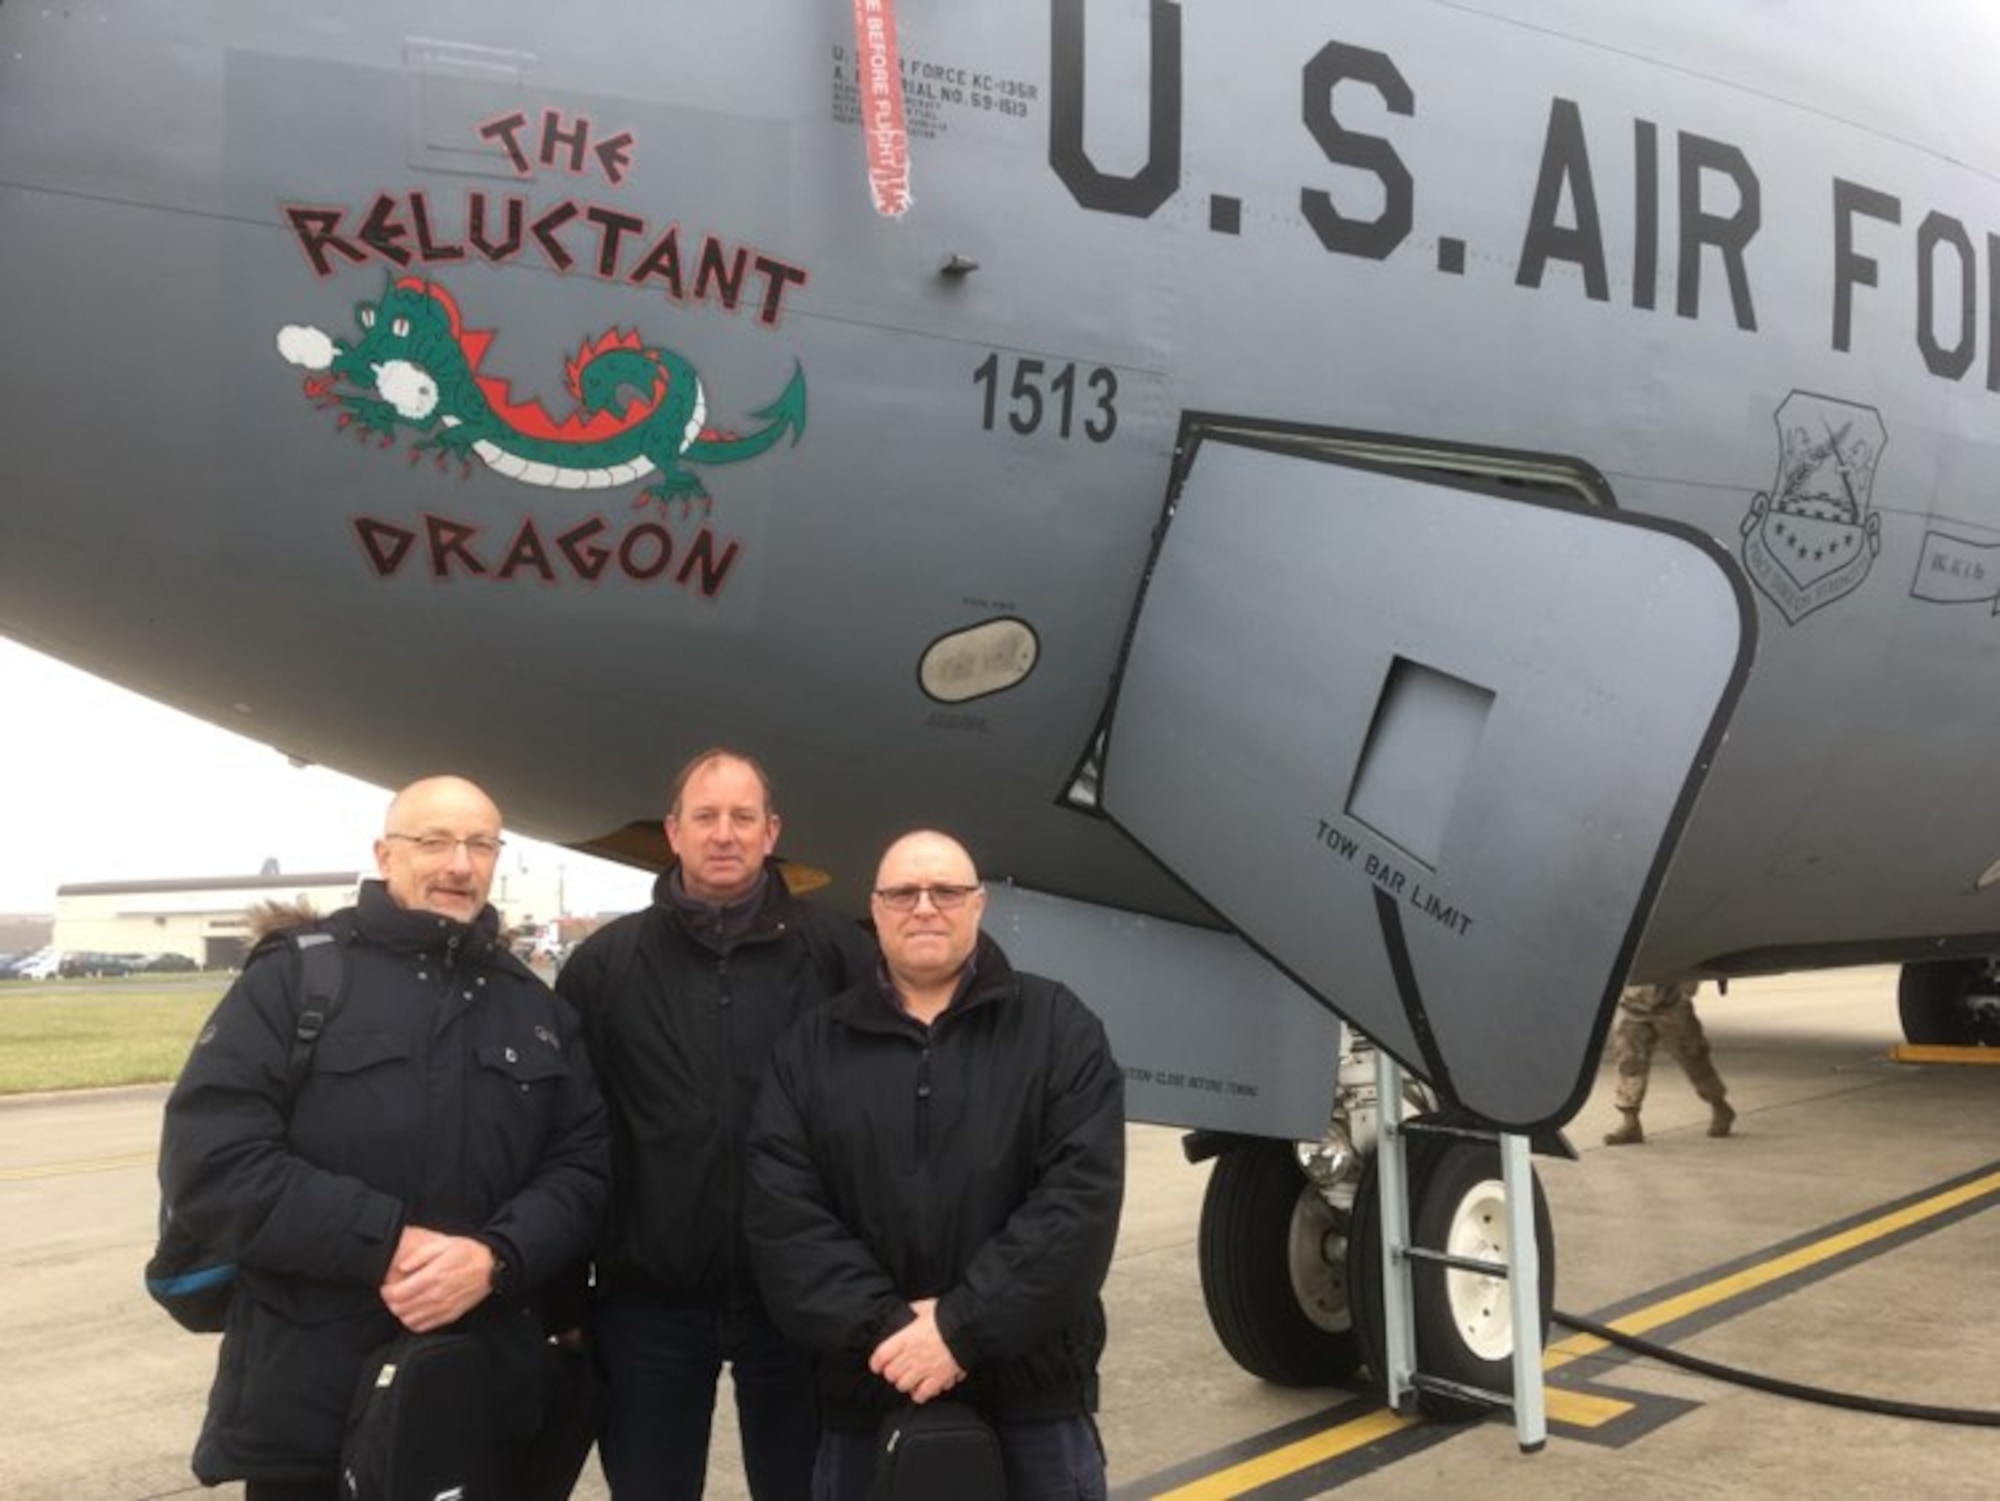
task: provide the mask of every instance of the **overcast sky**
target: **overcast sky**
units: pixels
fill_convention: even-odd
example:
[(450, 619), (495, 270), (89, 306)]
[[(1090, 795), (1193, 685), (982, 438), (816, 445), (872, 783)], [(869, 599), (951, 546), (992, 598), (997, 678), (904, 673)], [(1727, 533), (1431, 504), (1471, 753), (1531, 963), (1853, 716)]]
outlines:
[[(373, 869), (371, 845), (389, 798), (386, 791), (319, 767), (296, 768), (274, 750), (163, 706), (0, 638), (0, 913), (52, 913), (56, 886), (78, 882), (255, 874), (270, 857), (287, 873)], [(510, 834), (507, 860), (560, 860), (568, 905), (573, 912), (627, 909), (647, 900), (650, 876)]]

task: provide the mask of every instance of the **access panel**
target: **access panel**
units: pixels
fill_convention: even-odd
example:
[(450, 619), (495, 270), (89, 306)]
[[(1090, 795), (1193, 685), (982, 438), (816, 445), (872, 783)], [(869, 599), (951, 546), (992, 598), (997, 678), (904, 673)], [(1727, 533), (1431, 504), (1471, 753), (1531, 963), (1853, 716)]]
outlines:
[(1676, 522), (1213, 436), (1196, 447), (1160, 537), (1113, 705), (1099, 797), (1106, 813), (1274, 962), (1456, 1103), (1511, 1130), (1561, 1123), (1584, 1101), (1612, 1009), (1667, 861), (1738, 693), (1754, 639), (1754, 615), (1740, 577), (1714, 541)]
[(1310, 995), (1234, 934), (1200, 928), (990, 881), (983, 924), (1022, 970), (1061, 977), (1102, 1021), (1125, 1077), (1125, 1112), (1129, 1119), (1187, 1128), (1317, 1141), (1332, 1119), (1341, 1023), (1324, 1002)]

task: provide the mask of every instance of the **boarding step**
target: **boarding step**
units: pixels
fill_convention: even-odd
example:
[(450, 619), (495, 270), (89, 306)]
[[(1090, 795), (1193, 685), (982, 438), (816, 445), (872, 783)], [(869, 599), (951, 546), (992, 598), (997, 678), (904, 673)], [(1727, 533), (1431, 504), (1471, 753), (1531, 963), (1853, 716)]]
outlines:
[[(1543, 1387), (1539, 1255), (1533, 1216), (1534, 1188), (1527, 1138), (1486, 1127), (1449, 1122), (1403, 1119), (1401, 1068), (1385, 1051), (1376, 1050), (1377, 1093), (1383, 1128), (1377, 1150), (1376, 1184), (1379, 1193), (1383, 1264), (1384, 1364), (1389, 1368), (1380, 1373), (1390, 1407), (1406, 1412), (1419, 1394), (1429, 1393), (1469, 1405), (1512, 1411), (1519, 1446), (1524, 1453), (1539, 1452), (1546, 1444), (1546, 1393)], [(1471, 1257), (1412, 1243), (1410, 1188), (1405, 1136), (1467, 1141), (1498, 1146), (1507, 1198), (1505, 1260)], [(1512, 1394), (1419, 1371), (1416, 1367), (1416, 1311), (1411, 1269), (1413, 1262), (1505, 1280), (1513, 1330)]]
[(1431, 1248), (1410, 1244), (1397, 1247), (1398, 1254), (1407, 1259), (1505, 1279), (1511, 1276), (1510, 1266), (1505, 1262), (1458, 1256)]
[(1471, 1141), (1487, 1144), (1497, 1144), (1503, 1139), (1502, 1134), (1496, 1129), (1437, 1120), (1417, 1118), (1401, 1122), (1400, 1129), (1406, 1136), (1423, 1136)]
[(1515, 1405), (1508, 1394), (1417, 1372), (1408, 1377), (1408, 1385), (1414, 1390), (1432, 1393), (1464, 1401), (1483, 1403), (1497, 1410), (1510, 1409)]

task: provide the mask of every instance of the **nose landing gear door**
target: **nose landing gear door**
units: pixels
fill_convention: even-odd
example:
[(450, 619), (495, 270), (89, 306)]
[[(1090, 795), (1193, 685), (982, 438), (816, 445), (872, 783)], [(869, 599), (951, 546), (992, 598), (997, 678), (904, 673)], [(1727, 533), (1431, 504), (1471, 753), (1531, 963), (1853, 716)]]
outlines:
[(1134, 621), (1110, 720), (1099, 797), (1102, 810), (1271, 959), (1454, 1102), (1513, 1131), (1566, 1120), (1583, 1101), (1617, 994), (1667, 862), (1744, 679), (1755, 618), (1741, 579), (1714, 541), (1679, 524), (1400, 470), (1209, 437), (1197, 447), (1163, 530)]

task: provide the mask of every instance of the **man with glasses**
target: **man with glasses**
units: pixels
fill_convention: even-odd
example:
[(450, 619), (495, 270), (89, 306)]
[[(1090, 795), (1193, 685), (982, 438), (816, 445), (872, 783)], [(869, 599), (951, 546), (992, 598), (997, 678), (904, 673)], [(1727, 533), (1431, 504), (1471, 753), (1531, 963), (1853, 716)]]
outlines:
[(794, 1021), (867, 973), (873, 957), (860, 927), (790, 893), (773, 853), (781, 827), (767, 777), (750, 757), (717, 748), (694, 757), (675, 779), (664, 828), (676, 862), (657, 880), (652, 906), (609, 924), (577, 948), (558, 977), (558, 991), (578, 1006), (610, 1109), (615, 1169), (612, 1203), (595, 1259), (597, 1282), (592, 1324), (612, 1400), (599, 1452), (614, 1501), (694, 1501), (703, 1494), (717, 1381), (723, 1363), (730, 1365), (747, 1478), (754, 1501), (807, 1501), (818, 1430), (808, 1356), (774, 1329), (763, 1309), (742, 1233), (744, 1146), (751, 1106), (774, 1042)]
[(1100, 1290), (1110, 1265), (1123, 1191), (1123, 1081), (1098, 1020), (1061, 983), (1013, 970), (998, 945), (979, 930), (985, 899), (970, 854), (949, 836), (924, 830), (895, 841), (881, 861), (872, 903), (882, 961), (875, 975), (802, 1021), (778, 1045), (753, 1125), (748, 1234), (774, 1320), (814, 1352), (823, 1423), (814, 1494), (818, 1501), (862, 1501), (869, 1491), (879, 1426), (889, 1413), (951, 1393), (984, 1414), (999, 1436), (1010, 1501), (1104, 1497), (1106, 1473), (1092, 1414), (1105, 1329)]
[[(543, 1335), (531, 1296), (587, 1253), (607, 1194), (609, 1147), (604, 1108), (571, 1011), (504, 947), (487, 897), (502, 846), (500, 811), (474, 783), (446, 775), (418, 781), (394, 796), (374, 852), (380, 879), (363, 882), (356, 905), (317, 921), (306, 911), (259, 943), (200, 1035), (165, 1108), (160, 1164), (163, 1203), (199, 1240), (240, 1265), (209, 1406), (192, 1467), (207, 1485), (244, 1478), (248, 1501), (337, 1501), (344, 1425), (366, 1357), (397, 1334), (455, 1327), (480, 1339), (493, 1380), (489, 1426), (501, 1454), (522, 1450), (541, 1419)], [(338, 944), (340, 986), (310, 1039), (301, 978), (307, 946)]]

